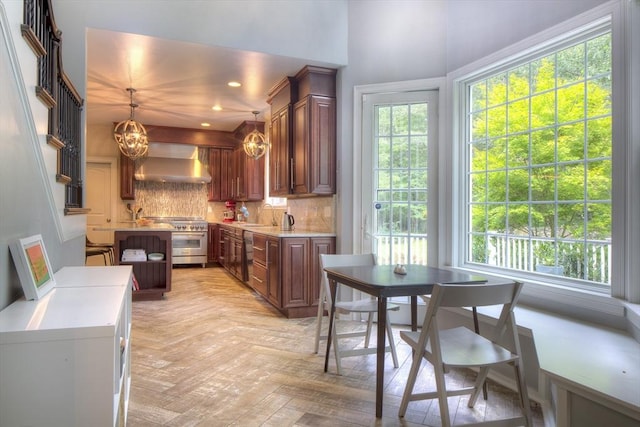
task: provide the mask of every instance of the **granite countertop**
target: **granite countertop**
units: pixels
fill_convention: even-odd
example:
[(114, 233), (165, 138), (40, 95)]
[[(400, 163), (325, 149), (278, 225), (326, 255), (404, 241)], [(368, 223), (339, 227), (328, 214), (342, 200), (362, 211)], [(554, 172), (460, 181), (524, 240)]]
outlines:
[(240, 222), (231, 222), (229, 223), (220, 221), (210, 222), (210, 223), (222, 225), (245, 230), (260, 234), (276, 237), (334, 237), (337, 235), (332, 232), (324, 232), (307, 229), (300, 227), (295, 227), (294, 230), (287, 231), (283, 230), (278, 226), (274, 226), (262, 224), (256, 224)]
[(178, 231), (170, 224), (163, 223), (155, 224), (155, 223), (144, 226), (139, 225), (132, 221), (126, 221), (128, 222), (109, 223), (93, 227), (93, 231), (135, 231), (146, 232), (169, 231)]

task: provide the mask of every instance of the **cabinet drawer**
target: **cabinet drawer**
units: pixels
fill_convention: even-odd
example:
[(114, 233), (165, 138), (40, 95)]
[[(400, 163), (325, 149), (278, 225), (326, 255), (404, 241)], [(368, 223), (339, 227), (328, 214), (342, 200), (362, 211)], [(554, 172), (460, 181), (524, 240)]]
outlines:
[(254, 261), (266, 266), (266, 244), (267, 240), (265, 235), (253, 234), (253, 257)]
[(267, 268), (259, 264), (254, 263), (253, 266), (251, 281), (251, 287), (257, 292), (264, 296), (268, 295), (267, 294)]

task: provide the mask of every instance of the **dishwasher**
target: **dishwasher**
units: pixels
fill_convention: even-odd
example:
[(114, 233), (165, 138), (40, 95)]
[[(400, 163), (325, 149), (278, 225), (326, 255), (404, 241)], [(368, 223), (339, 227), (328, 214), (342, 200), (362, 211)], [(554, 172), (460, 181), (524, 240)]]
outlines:
[(242, 267), (242, 276), (246, 284), (249, 285), (251, 284), (252, 273), (253, 269), (253, 232), (245, 230), (243, 232), (243, 255), (242, 259), (244, 260)]

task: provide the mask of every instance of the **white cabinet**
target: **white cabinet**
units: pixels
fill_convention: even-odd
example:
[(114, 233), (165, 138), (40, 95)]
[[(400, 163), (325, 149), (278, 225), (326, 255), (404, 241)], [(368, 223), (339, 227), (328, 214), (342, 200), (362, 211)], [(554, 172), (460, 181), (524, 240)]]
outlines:
[(130, 384), (131, 266), (116, 267), (67, 267), (55, 274), (57, 286), (42, 299), (34, 301), (18, 300), (0, 312), (0, 426), (113, 426), (125, 424)]

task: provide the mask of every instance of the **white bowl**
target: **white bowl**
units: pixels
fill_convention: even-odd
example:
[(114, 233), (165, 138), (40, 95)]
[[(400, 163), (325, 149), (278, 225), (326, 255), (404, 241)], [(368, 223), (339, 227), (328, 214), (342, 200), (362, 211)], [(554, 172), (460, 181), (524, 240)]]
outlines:
[(147, 257), (149, 261), (160, 261), (164, 259), (164, 254), (162, 253), (149, 253)]

